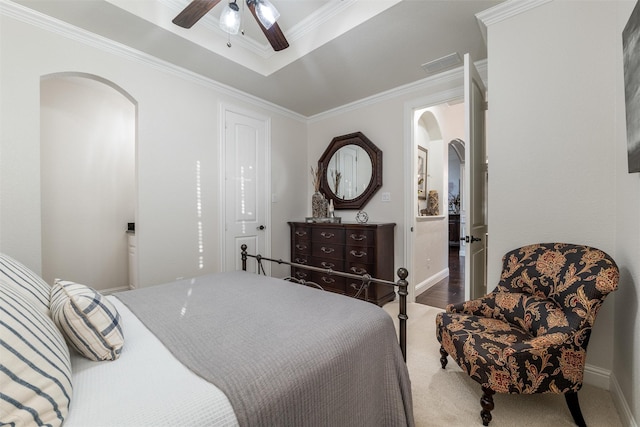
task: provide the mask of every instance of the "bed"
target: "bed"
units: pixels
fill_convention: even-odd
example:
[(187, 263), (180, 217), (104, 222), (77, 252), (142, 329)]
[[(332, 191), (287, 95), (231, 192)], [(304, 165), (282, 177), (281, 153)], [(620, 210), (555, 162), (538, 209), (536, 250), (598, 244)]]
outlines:
[[(373, 304), (245, 271), (213, 274), (106, 296), (83, 285), (59, 280), (51, 287), (18, 262), (2, 254), (0, 258), (0, 329), (3, 347), (0, 368), (0, 424), (30, 425), (99, 426), (156, 426), (161, 425), (206, 426), (414, 426), (410, 382), (391, 316)], [(100, 327), (97, 340), (76, 342), (68, 328), (73, 321), (75, 302), (83, 300), (88, 304), (80, 309), (86, 314), (104, 307), (106, 327)], [(91, 345), (99, 348), (85, 355)]]

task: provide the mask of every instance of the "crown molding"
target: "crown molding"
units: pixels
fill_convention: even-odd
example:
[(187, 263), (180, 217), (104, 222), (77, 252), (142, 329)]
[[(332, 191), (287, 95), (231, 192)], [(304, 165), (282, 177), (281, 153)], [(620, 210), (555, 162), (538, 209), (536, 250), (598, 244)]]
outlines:
[(526, 12), (532, 9), (550, 2), (554, 0), (508, 0), (486, 10), (480, 12), (475, 15), (486, 45), (487, 41), (487, 28), (492, 25)]
[[(462, 91), (464, 75), (464, 66), (440, 73), (412, 83), (394, 88), (371, 96), (309, 117), (307, 122), (311, 123), (335, 116), (384, 101), (410, 94), (418, 92), (430, 92), (439, 86), (446, 85), (458, 86)], [(486, 59), (474, 63), (486, 86), (488, 87), (487, 80), (488, 62)]]
[[(237, 99), (260, 107), (300, 122), (309, 123), (408, 94), (419, 91), (427, 91), (440, 85), (453, 84), (461, 84), (463, 76), (463, 68), (461, 67), (446, 71), (406, 85), (397, 87), (363, 99), (311, 116), (305, 116), (260, 98), (168, 62), (107, 38), (103, 37), (23, 6), (7, 0), (0, 0), (0, 14), (13, 18), (17, 20), (90, 46), (151, 67), (155, 69), (214, 90)], [(486, 84), (487, 66), (487, 60), (475, 62), (477, 68)], [(514, 3), (541, 4), (552, 0), (518, 0)]]
[(287, 32), (287, 38), (292, 42), (303, 37), (322, 25), (334, 17), (341, 14), (355, 3), (358, 0), (332, 0), (322, 7), (318, 12), (311, 15), (295, 25)]
[(0, 0), (0, 14), (4, 15), (33, 26), (112, 54), (147, 65), (159, 71), (167, 73), (217, 91), (221, 93), (283, 115), (297, 121), (304, 122), (308, 119), (302, 115), (265, 100), (186, 69), (107, 38), (103, 37), (23, 6), (7, 0)]

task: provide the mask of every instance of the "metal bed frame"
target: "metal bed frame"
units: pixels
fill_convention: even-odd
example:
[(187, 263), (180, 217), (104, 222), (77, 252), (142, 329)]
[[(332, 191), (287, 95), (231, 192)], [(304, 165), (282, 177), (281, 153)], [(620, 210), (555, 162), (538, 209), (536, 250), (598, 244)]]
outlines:
[[(365, 294), (364, 301), (368, 300), (368, 288), (371, 283), (381, 284), (398, 288), (399, 304), (399, 343), (403, 357), (406, 363), (406, 340), (407, 336), (406, 331), (408, 317), (407, 310), (408, 283), (406, 279), (408, 276), (408, 270), (404, 268), (399, 268), (397, 272), (399, 279), (397, 282), (374, 278), (367, 274), (361, 275), (332, 270), (331, 268), (322, 268), (275, 259), (264, 257), (259, 254), (255, 255), (247, 253), (247, 245), (241, 244), (241, 250), (242, 270), (246, 272), (247, 266), (247, 259), (250, 257), (256, 259), (258, 264), (258, 274), (266, 274), (261, 261), (268, 261), (291, 266), (297, 268), (324, 273), (328, 275), (333, 275), (358, 280), (362, 283), (356, 295), (357, 297), (364, 290)], [(288, 277), (284, 279), (305, 285), (314, 286), (324, 290), (321, 286), (313, 282), (291, 277)]]

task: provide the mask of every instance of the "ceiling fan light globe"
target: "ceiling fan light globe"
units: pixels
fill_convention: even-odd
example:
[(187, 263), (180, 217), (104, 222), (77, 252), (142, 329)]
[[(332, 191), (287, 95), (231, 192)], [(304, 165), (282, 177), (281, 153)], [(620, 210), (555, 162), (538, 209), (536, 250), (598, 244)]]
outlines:
[(241, 21), (241, 17), (238, 8), (237, 4), (234, 2), (228, 4), (224, 9), (220, 17), (219, 24), (220, 28), (224, 31), (230, 34), (234, 35), (238, 33), (240, 27)]
[(257, 16), (263, 26), (268, 29), (280, 18), (280, 14), (276, 8), (267, 0), (257, 0), (255, 8)]

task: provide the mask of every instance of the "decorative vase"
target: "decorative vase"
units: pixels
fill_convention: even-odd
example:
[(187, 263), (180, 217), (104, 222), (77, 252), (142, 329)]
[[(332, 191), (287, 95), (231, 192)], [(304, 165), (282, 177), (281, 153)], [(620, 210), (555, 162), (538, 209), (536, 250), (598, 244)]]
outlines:
[(312, 196), (312, 217), (317, 218), (322, 218), (326, 217), (326, 200), (322, 194), (317, 190)]
[(428, 192), (427, 207), (427, 215), (439, 215), (439, 201), (438, 192), (435, 190), (431, 190)]

